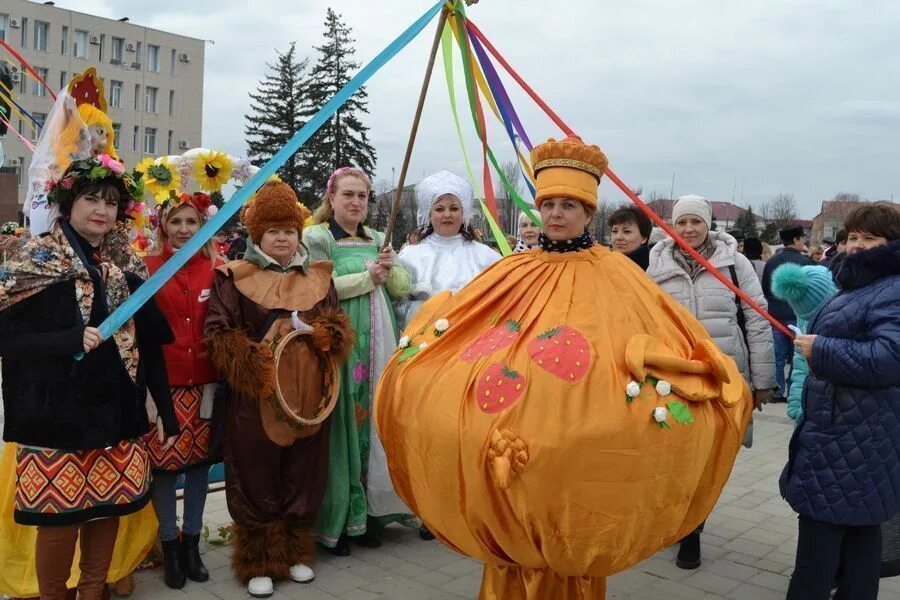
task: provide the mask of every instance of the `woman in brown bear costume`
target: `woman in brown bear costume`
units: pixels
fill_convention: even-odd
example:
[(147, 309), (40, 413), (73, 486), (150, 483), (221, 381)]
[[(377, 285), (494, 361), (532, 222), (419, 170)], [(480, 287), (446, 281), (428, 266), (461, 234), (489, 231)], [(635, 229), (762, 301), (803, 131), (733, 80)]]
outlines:
[[(340, 308), (333, 281), (330, 261), (310, 262), (305, 248), (299, 243), (303, 222), (308, 213), (289, 186), (282, 183), (266, 183), (242, 216), (250, 234), (244, 259), (228, 263), (217, 269), (206, 325), (210, 357), (228, 386), (229, 394), (223, 446), (225, 460), (227, 505), (234, 522), (233, 570), (255, 598), (273, 594), (273, 580), (288, 579), (307, 584), (315, 577), (310, 566), (314, 557), (312, 531), (326, 486), (330, 420), (313, 427), (297, 422), (283, 406), (315, 409), (324, 403), (323, 397), (335, 393), (334, 366), (344, 360), (353, 342), (353, 330)], [(283, 351), (276, 362), (278, 343), (298, 328), (310, 333)]]

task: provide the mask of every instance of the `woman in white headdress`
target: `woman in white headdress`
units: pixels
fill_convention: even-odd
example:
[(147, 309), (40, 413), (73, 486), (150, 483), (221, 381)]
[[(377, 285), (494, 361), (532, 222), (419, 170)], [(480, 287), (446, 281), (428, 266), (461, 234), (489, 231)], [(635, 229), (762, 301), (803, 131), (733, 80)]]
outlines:
[(423, 229), (421, 243), (406, 246), (399, 254), (400, 264), (411, 274), (413, 286), (409, 297), (397, 303), (396, 312), (402, 329), (423, 303), (434, 294), (446, 290), (456, 293), (482, 271), (501, 258), (500, 254), (475, 240), (475, 235), (469, 224), (473, 209), (474, 193), (471, 185), (464, 178), (445, 170), (426, 177), (416, 186), (417, 216), (418, 226)]

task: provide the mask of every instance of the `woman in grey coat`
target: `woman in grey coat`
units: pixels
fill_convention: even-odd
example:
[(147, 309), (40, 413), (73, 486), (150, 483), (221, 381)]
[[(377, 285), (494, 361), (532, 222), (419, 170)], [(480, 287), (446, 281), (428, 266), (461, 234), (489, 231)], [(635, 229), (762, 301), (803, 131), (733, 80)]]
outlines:
[[(660, 287), (692, 313), (704, 326), (719, 348), (734, 359), (753, 392), (757, 408), (766, 401), (776, 386), (773, 338), (769, 323), (745, 303), (740, 302), (735, 294), (675, 243), (673, 239), (669, 238), (652, 247), (647, 273)], [(701, 196), (689, 195), (678, 198), (673, 207), (673, 225), (676, 232), (693, 248), (765, 310), (767, 305), (755, 268), (748, 259), (737, 251), (737, 241), (727, 233), (711, 231), (712, 211), (709, 201)], [(699, 536), (702, 527), (681, 541), (677, 564), (680, 568), (695, 569), (701, 564)]]

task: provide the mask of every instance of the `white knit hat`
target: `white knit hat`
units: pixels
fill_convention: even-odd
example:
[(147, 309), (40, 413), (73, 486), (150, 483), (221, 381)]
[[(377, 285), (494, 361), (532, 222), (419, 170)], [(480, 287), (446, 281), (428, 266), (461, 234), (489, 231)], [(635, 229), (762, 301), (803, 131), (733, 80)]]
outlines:
[(681, 216), (686, 215), (695, 215), (701, 218), (706, 224), (708, 228), (711, 227), (712, 219), (712, 209), (709, 200), (704, 197), (697, 195), (686, 195), (678, 197), (675, 201), (672, 212), (672, 224), (676, 223)]

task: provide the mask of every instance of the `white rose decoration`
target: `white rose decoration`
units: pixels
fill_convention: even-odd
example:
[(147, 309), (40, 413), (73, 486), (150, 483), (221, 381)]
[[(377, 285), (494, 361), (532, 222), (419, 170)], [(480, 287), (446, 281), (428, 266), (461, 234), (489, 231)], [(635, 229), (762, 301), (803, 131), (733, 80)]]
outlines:
[(428, 343), (427, 342), (423, 342), (419, 345), (419, 349), (422, 350), (424, 350), (428, 345)]
[(668, 415), (668, 410), (664, 407), (656, 407), (653, 411), (653, 416), (654, 420), (658, 423), (665, 423)]
[(442, 318), (435, 321), (434, 325), (434, 329), (438, 332), (442, 333), (446, 331), (449, 327), (449, 320)]
[(408, 347), (410, 345), (411, 341), (409, 337), (407, 336), (402, 336), (398, 342), (398, 344), (399, 348), (404, 349)]
[(670, 383), (663, 380), (657, 382), (655, 389), (659, 395), (664, 397), (669, 395), (672, 391), (672, 387)]
[(639, 396), (641, 391), (641, 385), (635, 381), (631, 381), (626, 387), (626, 393), (629, 398), (635, 398)]

